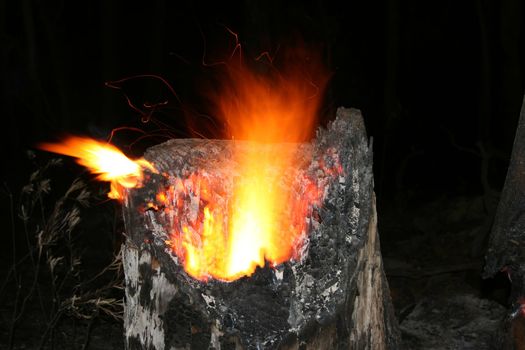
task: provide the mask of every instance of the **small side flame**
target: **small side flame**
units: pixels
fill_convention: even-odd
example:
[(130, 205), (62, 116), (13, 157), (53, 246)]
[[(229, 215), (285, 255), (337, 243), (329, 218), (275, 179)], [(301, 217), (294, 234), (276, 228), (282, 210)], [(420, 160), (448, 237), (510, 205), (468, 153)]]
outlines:
[(98, 180), (111, 182), (111, 189), (107, 197), (114, 199), (122, 199), (122, 188), (132, 188), (140, 186), (143, 176), (143, 170), (147, 169), (154, 173), (156, 171), (152, 164), (142, 158), (134, 160), (129, 158), (113, 145), (92, 139), (83, 137), (70, 136), (60, 143), (42, 143), (38, 147), (47, 151), (74, 157), (76, 158), (79, 164), (89, 169), (92, 173), (97, 174)]

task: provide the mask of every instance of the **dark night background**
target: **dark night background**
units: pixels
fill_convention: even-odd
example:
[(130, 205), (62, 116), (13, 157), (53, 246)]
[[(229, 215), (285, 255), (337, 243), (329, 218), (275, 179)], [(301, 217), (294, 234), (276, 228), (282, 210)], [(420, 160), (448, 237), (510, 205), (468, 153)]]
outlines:
[[(263, 51), (273, 52), (300, 37), (306, 44), (315, 44), (332, 76), (321, 113), (323, 123), (334, 117), (337, 106), (355, 107), (362, 111), (369, 135), (374, 139), (375, 181), (384, 254), (395, 256), (396, 241), (413, 241), (421, 228), (436, 223), (424, 215), (458, 208), (458, 201), (473, 203), (482, 198), (485, 221), (490, 221), (495, 208), (486, 202), (486, 196), (501, 191), (512, 147), (525, 85), (525, 5), (522, 0), (494, 1), (487, 0), (449, 1), (384, 0), (373, 2), (275, 1), (206, 2), (198, 1), (91, 1), (0, 1), (0, 23), (2, 42), (0, 57), (2, 131), (1, 155), (4, 160), (1, 175), (4, 242), (11, 242), (10, 195), (16, 208), (18, 194), (37, 165), (54, 156), (34, 149), (37, 142), (54, 141), (66, 132), (106, 139), (114, 128), (126, 127), (143, 129), (148, 137), (130, 129), (119, 132), (113, 141), (129, 154), (140, 155), (146, 147), (173, 137), (189, 137), (194, 130), (213, 138), (213, 123), (198, 113), (212, 113), (202, 99), (199, 82), (214, 74), (213, 68), (202, 65), (203, 52), (210, 61), (226, 59), (236, 43), (227, 28), (238, 34), (245, 60), (251, 60)], [(61, 170), (53, 173), (51, 184), (59, 189), (83, 172), (67, 158)], [(154, 74), (166, 79), (182, 101), (182, 106), (162, 83), (155, 79), (132, 79), (120, 85), (122, 90), (107, 88), (104, 83), (142, 74)], [(124, 93), (136, 104), (170, 102), (154, 111), (142, 108), (151, 121), (144, 123), (144, 116), (129, 107)], [(4, 244), (2, 264), (9, 265), (11, 244)], [(416, 215), (428, 220), (428, 225), (411, 223)], [(482, 259), (482, 252), (471, 253), (471, 259)], [(35, 150), (36, 157), (28, 157), (27, 150)], [(485, 236), (476, 238), (483, 247)], [(188, 128), (187, 118), (192, 118), (192, 129)], [(481, 290), (485, 282), (475, 282)], [(390, 281), (394, 291), (397, 281)]]

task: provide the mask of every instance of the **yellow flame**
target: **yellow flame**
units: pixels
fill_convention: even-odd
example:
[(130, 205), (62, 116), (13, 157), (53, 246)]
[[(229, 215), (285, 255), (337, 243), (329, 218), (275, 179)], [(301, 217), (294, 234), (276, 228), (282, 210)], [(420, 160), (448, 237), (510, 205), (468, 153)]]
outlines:
[(97, 178), (103, 181), (107, 181), (111, 183), (111, 190), (107, 197), (114, 199), (122, 199), (121, 188), (131, 188), (139, 186), (143, 176), (143, 169), (146, 168), (155, 173), (153, 165), (142, 158), (135, 160), (129, 159), (118, 149), (113, 145), (88, 138), (82, 137), (71, 136), (59, 143), (45, 143), (38, 145), (41, 149), (52, 152), (70, 156), (76, 158), (78, 163), (89, 169), (92, 173), (97, 174)]

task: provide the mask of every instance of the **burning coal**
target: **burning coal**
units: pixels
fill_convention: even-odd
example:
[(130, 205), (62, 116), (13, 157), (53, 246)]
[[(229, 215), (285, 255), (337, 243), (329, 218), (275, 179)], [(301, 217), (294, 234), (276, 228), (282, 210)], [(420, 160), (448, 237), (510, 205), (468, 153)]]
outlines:
[[(306, 191), (298, 194), (289, 186), (283, 186), (279, 184), (283, 174), (298, 165), (294, 163), (294, 152), (302, 142), (312, 135), (317, 123), (317, 115), (327, 76), (310, 57), (307, 69), (302, 64), (292, 64), (282, 71), (271, 70), (263, 75), (255, 73), (243, 66), (226, 68), (227, 77), (216, 91), (208, 92), (216, 108), (216, 114), (228, 128), (226, 138), (262, 143), (274, 143), (291, 142), (279, 152), (256, 152), (232, 153), (232, 160), (238, 165), (233, 186), (231, 200), (227, 205), (216, 203), (210, 193), (210, 183), (206, 176), (201, 174), (191, 174), (158, 194), (155, 203), (148, 203), (151, 209), (163, 208), (171, 218), (173, 232), (166, 242), (183, 264), (187, 273), (197, 279), (206, 280), (212, 278), (228, 281), (251, 275), (257, 267), (274, 266), (296, 257), (297, 250), (308, 234), (305, 221), (306, 216), (313, 206), (321, 204), (323, 192), (314, 181), (309, 181)], [(72, 137), (59, 144), (42, 144), (43, 149), (77, 158), (78, 162), (98, 175), (98, 179), (111, 182), (110, 198), (122, 199), (125, 194), (124, 189), (140, 187), (145, 169), (156, 173), (155, 166), (143, 159), (131, 160), (112, 145), (84, 138)], [(183, 217), (182, 203), (190, 197), (197, 201), (198, 212), (196, 217), (190, 219)], [(341, 170), (335, 167), (329, 170), (335, 174)]]

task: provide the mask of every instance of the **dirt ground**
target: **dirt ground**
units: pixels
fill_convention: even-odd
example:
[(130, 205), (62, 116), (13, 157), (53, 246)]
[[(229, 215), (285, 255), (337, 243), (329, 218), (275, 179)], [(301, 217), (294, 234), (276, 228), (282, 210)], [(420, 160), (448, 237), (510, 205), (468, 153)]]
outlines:
[(453, 196), (439, 195), (427, 203), (412, 196), (413, 201), (408, 201), (391, 209), (386, 208), (379, 227), (382, 232), (382, 250), (393, 301), (401, 328), (405, 349), (497, 349), (497, 339), (500, 326), (507, 315), (507, 301), (510, 285), (509, 281), (503, 273), (492, 279), (484, 280), (480, 277), (484, 261), (484, 253), (496, 205), (498, 199), (479, 196)]

